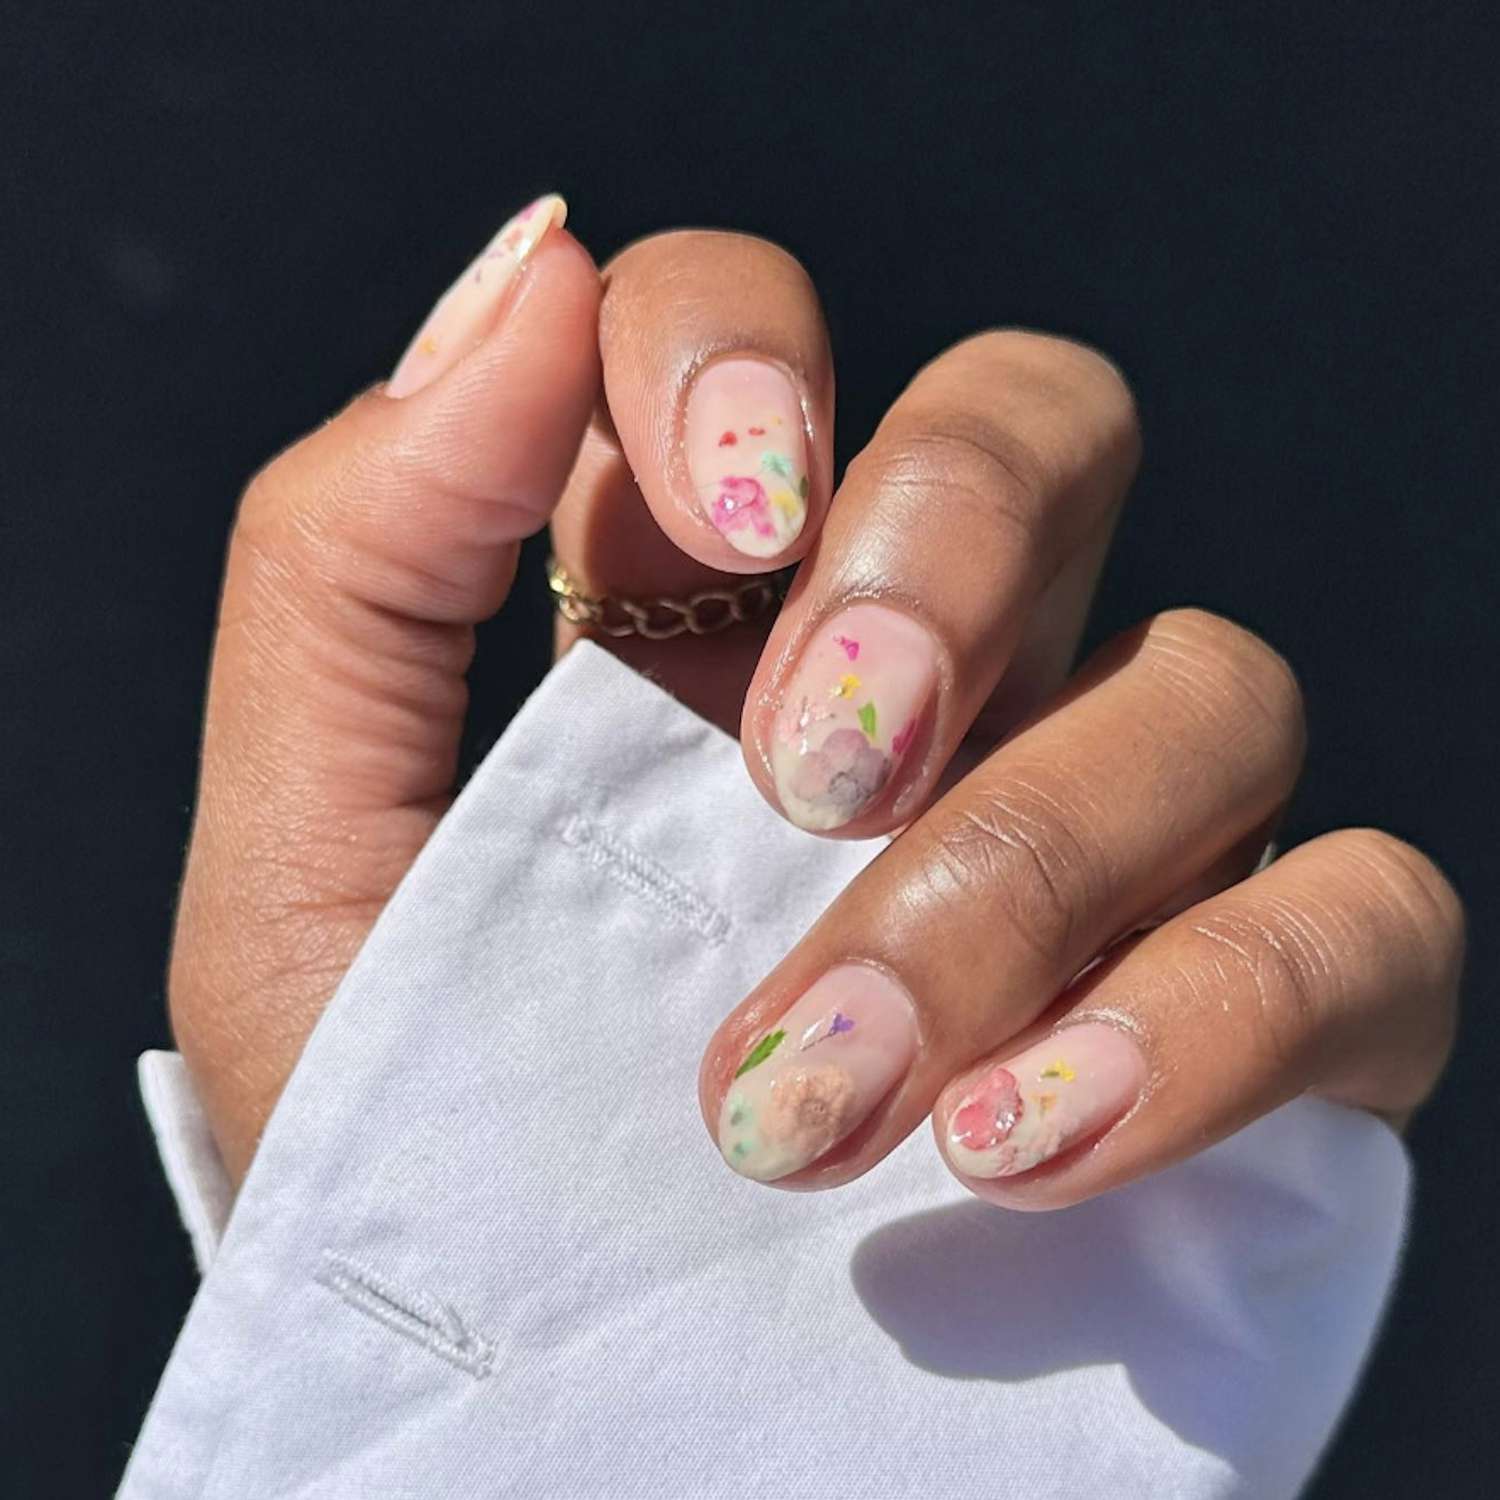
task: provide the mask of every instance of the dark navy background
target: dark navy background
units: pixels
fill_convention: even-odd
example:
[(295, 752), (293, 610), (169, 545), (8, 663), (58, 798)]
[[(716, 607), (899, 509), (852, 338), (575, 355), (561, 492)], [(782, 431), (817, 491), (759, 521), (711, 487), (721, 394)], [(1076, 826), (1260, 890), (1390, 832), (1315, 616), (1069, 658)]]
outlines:
[[(1475, 933), (1467, 1025), (1445, 1089), (1414, 1130), (1420, 1205), (1405, 1278), (1365, 1386), (1314, 1490), (1319, 1497), (1500, 1494), (1496, 1032), (1493, 687), (1500, 419), (1497, 32), (1484, 3), (866, 5), (377, 5), (265, 0), (253, 7), (11, 2), (0, 59), (6, 230), (0, 301), (6, 360), (0, 415), (0, 1169), (3, 1173), (0, 1491), (13, 1496), (99, 1496), (115, 1481), (194, 1284), (186, 1249), (149, 1146), (131, 1078), (136, 1052), (166, 1042), (161, 973), (193, 789), (195, 741), (221, 552), (237, 491), (251, 468), (390, 366), (432, 297), (508, 213), (543, 188), (568, 194), (575, 231), (603, 258), (638, 234), (681, 223), (735, 226), (780, 240), (804, 259), (825, 296), (839, 363), (839, 451), (847, 460), (917, 363), (979, 326), (1016, 322), (1083, 336), (1119, 360), (1136, 386), (1147, 432), (1147, 463), (1099, 604), (1096, 635), (1165, 605), (1199, 602), (1244, 620), (1287, 652), (1309, 690), (1313, 747), (1290, 834), (1376, 821), (1443, 860), (1470, 902)], [(491, 739), (547, 660), (543, 587), (527, 568), (517, 612), (476, 668), (475, 752)]]

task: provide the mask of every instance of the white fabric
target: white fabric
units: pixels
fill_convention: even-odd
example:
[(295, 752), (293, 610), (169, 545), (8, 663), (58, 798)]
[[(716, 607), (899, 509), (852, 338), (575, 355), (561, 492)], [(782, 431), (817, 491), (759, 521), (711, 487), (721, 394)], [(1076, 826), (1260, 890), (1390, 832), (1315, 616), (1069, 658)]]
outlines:
[(154, 1134), (165, 1173), (189, 1236), (197, 1269), (205, 1274), (215, 1255), (233, 1202), (233, 1193), (185, 1064), (177, 1053), (154, 1051), (143, 1054), (138, 1061), (138, 1081), (145, 1109)]
[[(1307, 1098), (1193, 1161), (1075, 1210), (1020, 1216), (978, 1205), (949, 1177), (924, 1131), (851, 1187), (793, 1195), (738, 1180), (718, 1160), (696, 1110), (695, 1069), (713, 1026), (875, 851), (798, 834), (761, 805), (733, 744), (604, 653), (584, 645), (554, 670), (466, 789), (369, 938), (286, 1089), (158, 1391), (120, 1493), (130, 1500), (359, 1497), (996, 1497), (1032, 1500), (1295, 1495), (1355, 1382), (1395, 1270), (1409, 1174), (1399, 1141), (1375, 1120)], [(165, 1159), (195, 1241), (208, 1245), (224, 1189), (214, 1159), (177, 1143), (204, 1139), (190, 1092), (158, 1087), (176, 1061), (153, 1058), (142, 1069)]]

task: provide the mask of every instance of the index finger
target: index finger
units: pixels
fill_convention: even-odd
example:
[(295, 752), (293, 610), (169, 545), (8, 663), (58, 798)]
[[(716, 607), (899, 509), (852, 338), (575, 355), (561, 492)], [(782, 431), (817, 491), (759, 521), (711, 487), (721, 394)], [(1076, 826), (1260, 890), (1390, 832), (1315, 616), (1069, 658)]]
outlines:
[(710, 568), (737, 573), (766, 571), (799, 559), (811, 545), (832, 489), (833, 366), (817, 295), (804, 269), (787, 252), (761, 239), (729, 233), (682, 231), (656, 236), (629, 247), (610, 266), (599, 331), (610, 419), (654, 521), (677, 547)]

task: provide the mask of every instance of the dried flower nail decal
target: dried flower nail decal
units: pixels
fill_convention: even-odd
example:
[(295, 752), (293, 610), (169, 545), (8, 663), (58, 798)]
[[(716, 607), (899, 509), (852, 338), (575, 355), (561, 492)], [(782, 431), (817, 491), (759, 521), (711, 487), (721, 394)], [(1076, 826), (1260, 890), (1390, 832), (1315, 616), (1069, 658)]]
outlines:
[(688, 400), (684, 437), (688, 471), (700, 505), (718, 531), (736, 549), (753, 557), (771, 557), (785, 550), (800, 533), (805, 520), (810, 488), (802, 410), (793, 386), (780, 368), (759, 359), (726, 359), (711, 364), (698, 376)]
[[(1014, 1074), (1002, 1067), (997, 1067), (988, 1074), (954, 1113), (950, 1128), (950, 1141), (968, 1151), (976, 1153), (1004, 1150), (1011, 1170), (1025, 1170), (1024, 1166), (1013, 1165), (1029, 1158), (1028, 1165), (1041, 1160), (1050, 1150), (1031, 1156), (1038, 1130), (1047, 1110), (1046, 1100), (1055, 1101), (1055, 1095), (1041, 1095), (1032, 1099), (1029, 1109)], [(1030, 1121), (1032, 1141), (1011, 1139), (1022, 1120)]]
[(765, 1037), (750, 1051), (736, 1072), (735, 1077), (738, 1078), (763, 1062), (773, 1053), (785, 1037), (785, 1029), (778, 1029)]
[(992, 1066), (973, 1080), (948, 1119), (947, 1152), (957, 1170), (974, 1177), (997, 1178), (1029, 1171), (1070, 1145), (1102, 1130), (1127, 1111), (1145, 1082), (1146, 1070), (1143, 1056), (1132, 1037), (1106, 1024), (1088, 1023), (1066, 1029), (1002, 1065)]
[(936, 685), (937, 653), (931, 635), (911, 618), (884, 606), (866, 604), (845, 610), (810, 641), (785, 693), (774, 725), (771, 761), (779, 797), (788, 815), (801, 826), (818, 830), (837, 827), (861, 813), (883, 791), (914, 738), (922, 714)]
[(799, 1050), (804, 1051), (820, 1042), (846, 1033), (854, 1029), (855, 1023), (852, 1019), (835, 1010), (830, 1018), (817, 1020), (807, 1028), (799, 1044)]
[(763, 1181), (775, 1180), (815, 1161), (864, 1120), (908, 1068), (916, 1046), (915, 1013), (903, 988), (888, 975), (862, 965), (843, 965), (826, 973), (772, 1028), (752, 1044), (737, 1067), (721, 1109), (719, 1139), (724, 1158), (741, 1174)]

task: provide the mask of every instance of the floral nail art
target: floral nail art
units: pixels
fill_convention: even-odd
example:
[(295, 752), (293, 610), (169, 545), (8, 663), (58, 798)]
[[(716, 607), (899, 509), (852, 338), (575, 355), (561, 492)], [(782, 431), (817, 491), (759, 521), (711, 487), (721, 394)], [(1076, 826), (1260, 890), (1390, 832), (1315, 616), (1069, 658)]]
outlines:
[(904, 990), (890, 976), (862, 965), (844, 965), (828, 972), (771, 1028), (750, 1046), (736, 1068), (721, 1109), (719, 1139), (724, 1158), (741, 1174), (764, 1182), (780, 1178), (816, 1160), (855, 1128), (908, 1068), (916, 1043), (914, 1010)]
[(1064, 1138), (1058, 1120), (1048, 1121), (1057, 1108), (1058, 1096), (1056, 1089), (1034, 1089), (1027, 1098), (1014, 1074), (1002, 1067), (995, 1068), (968, 1097), (952, 1118), (950, 1143), (968, 1153), (988, 1156), (996, 1170), (984, 1175), (1004, 1175), (1029, 1169), (1057, 1152)]
[(1126, 1112), (1145, 1082), (1145, 1060), (1133, 1039), (1113, 1027), (1095, 1022), (1072, 1027), (1001, 1065), (992, 1066), (974, 1080), (949, 1117), (946, 1137), (948, 1154), (956, 1168), (967, 1175), (985, 1178), (1007, 1177), (1034, 1169), (1073, 1143), (1097, 1132)]
[(911, 618), (881, 605), (858, 605), (842, 612), (810, 641), (789, 684), (774, 724), (771, 761), (778, 794), (789, 817), (801, 826), (821, 830), (839, 827), (869, 807), (885, 788), (915, 738), (919, 722), (936, 685), (937, 653), (931, 635)]
[(689, 472), (698, 501), (714, 526), (735, 549), (755, 557), (772, 557), (785, 550), (799, 535), (805, 521), (810, 489), (802, 411), (795, 389), (780, 368), (757, 359), (727, 359), (709, 365), (696, 380), (688, 400), (684, 438)]

